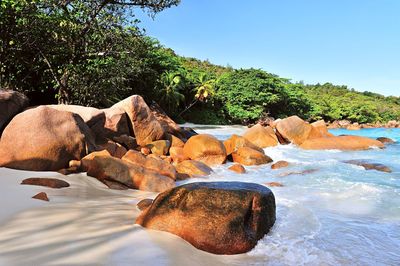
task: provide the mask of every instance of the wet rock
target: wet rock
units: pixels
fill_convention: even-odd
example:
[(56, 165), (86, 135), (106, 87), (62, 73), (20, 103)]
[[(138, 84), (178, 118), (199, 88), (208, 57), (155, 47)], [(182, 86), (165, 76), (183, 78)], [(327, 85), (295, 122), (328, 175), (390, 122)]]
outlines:
[(367, 170), (375, 170), (388, 173), (391, 173), (392, 171), (388, 166), (378, 163), (371, 162), (364, 160), (349, 160), (347, 161), (342, 161), (345, 163), (360, 166)]
[(395, 141), (389, 138), (384, 137), (380, 137), (378, 138), (377, 139), (377, 140), (385, 144), (391, 144), (395, 143)]
[(177, 173), (174, 167), (167, 162), (159, 158), (146, 157), (141, 153), (137, 151), (131, 150), (130, 150), (122, 157), (122, 161), (123, 160), (141, 167), (143, 167), (149, 170), (151, 170), (159, 174), (170, 177), (171, 179), (176, 180), (177, 176)]
[(176, 170), (178, 173), (178, 179), (184, 179), (192, 177), (206, 176), (211, 174), (212, 173), (212, 169), (210, 167), (203, 163), (199, 161), (191, 160), (188, 160), (181, 162), (176, 165)]
[(37, 194), (32, 197), (34, 199), (42, 200), (43, 201), (47, 201), (48, 203), (49, 199), (46, 193), (45, 192), (41, 192)]
[(69, 183), (63, 180), (58, 179), (54, 178), (26, 178), (28, 179), (24, 179), (21, 184), (24, 185), (31, 185), (42, 186), (59, 189), (60, 188), (70, 187), (69, 186), (71, 185)]
[(289, 166), (289, 163), (286, 161), (279, 161), (271, 165), (271, 169), (275, 170), (278, 169), (284, 168)]
[(311, 174), (316, 172), (320, 170), (318, 169), (305, 169), (307, 170), (299, 171), (295, 171), (283, 173), (278, 176), (280, 177), (284, 177), (292, 175), (302, 175)]
[(137, 204), (138, 209), (141, 211), (145, 210), (146, 208), (150, 207), (153, 202), (153, 199), (144, 199), (140, 201)]
[(246, 171), (244, 167), (240, 164), (235, 164), (231, 166), (228, 169), (239, 174), (247, 173), (246, 172)]
[(206, 134), (202, 134), (191, 137), (185, 144), (184, 147), (184, 155), (190, 159), (199, 161), (204, 163), (210, 166), (217, 165), (224, 163), (226, 159), (226, 151), (223, 143), (214, 137), (210, 135)]
[(96, 149), (93, 137), (90, 130), (81, 117), (76, 114), (64, 111), (60, 111), (47, 107), (42, 106), (36, 108), (30, 109), (15, 116), (5, 129), (0, 140), (0, 166), (23, 170), (40, 171), (56, 171), (61, 169), (68, 168), (69, 161), (74, 160), (79, 160), (92, 151)]
[(250, 251), (264, 235), (268, 232), (275, 222), (276, 216), (275, 198), (272, 192), (266, 187), (258, 184), (237, 182), (203, 182), (183, 185), (159, 194), (151, 206), (141, 213), (136, 220), (137, 224), (150, 229), (165, 231), (177, 235), (190, 243), (198, 249), (217, 254), (238, 254)]
[(12, 118), (28, 106), (29, 101), (27, 97), (23, 94), (15, 91), (4, 90), (0, 90), (0, 137), (1, 135), (3, 130), (6, 126), (12, 119)]
[(151, 151), (151, 153), (161, 156), (162, 155), (166, 155), (169, 151), (170, 145), (171, 147), (171, 142), (167, 140), (157, 140), (159, 141), (154, 141), (147, 145), (147, 146)]
[(285, 186), (281, 183), (277, 182), (268, 182), (263, 184), (267, 185), (265, 186), (274, 187), (283, 187)]
[(257, 146), (245, 138), (237, 135), (235, 134), (233, 134), (230, 138), (224, 141), (223, 143), (225, 147), (227, 155), (230, 155), (237, 150), (242, 147), (248, 147), (258, 151), (262, 153), (264, 153), (264, 150), (258, 146)]
[(240, 147), (236, 152), (232, 153), (232, 157), (234, 162), (239, 163), (243, 165), (249, 166), (252, 165), (259, 165), (268, 163), (272, 162), (272, 159), (264, 154), (256, 150), (246, 147)]
[(313, 128), (312, 126), (297, 116), (292, 116), (287, 118), (280, 120), (282, 121), (277, 122), (276, 129), (280, 136), (285, 140), (291, 143), (298, 145), (302, 144), (303, 142), (309, 138), (310, 133)]
[(246, 131), (243, 135), (243, 137), (255, 145), (261, 148), (276, 146), (278, 145), (278, 139), (273, 129), (269, 126), (265, 127), (259, 124), (257, 124)]
[(112, 108), (119, 108), (125, 111), (129, 118), (129, 122), (131, 127), (132, 128), (138, 145), (144, 146), (154, 141), (164, 139), (166, 132), (159, 122), (153, 114), (141, 96), (133, 95), (114, 105)]
[(384, 148), (384, 145), (380, 142), (376, 140), (364, 137), (356, 136), (339, 136), (337, 137), (331, 137), (312, 139), (307, 140), (300, 145), (300, 148), (308, 150), (328, 150), (332, 149), (343, 150), (364, 150), (369, 149), (373, 147)]

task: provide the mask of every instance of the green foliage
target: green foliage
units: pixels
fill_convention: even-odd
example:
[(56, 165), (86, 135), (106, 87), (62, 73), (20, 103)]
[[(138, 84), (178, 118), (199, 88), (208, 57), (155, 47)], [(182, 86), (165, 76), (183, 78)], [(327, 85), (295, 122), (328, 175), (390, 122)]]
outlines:
[(400, 97), (387, 97), (371, 92), (357, 92), (344, 86), (337, 86), (329, 83), (312, 85), (296, 83), (259, 69), (234, 69), (228, 66), (218, 66), (206, 61), (178, 56), (174, 51), (161, 45), (155, 38), (146, 37), (134, 15), (134, 7), (144, 8), (152, 15), (179, 3), (179, 0), (131, 0), (123, 1), (93, 0), (89, 1), (79, 0), (1, 0), (0, 5), (0, 87), (18, 90), (28, 94), (34, 104), (46, 104), (54, 101), (99, 107), (107, 107), (120, 100), (133, 94), (140, 94), (148, 101), (157, 101), (171, 117), (204, 124), (243, 123), (254, 122), (264, 115), (268, 115), (279, 118), (295, 114), (309, 121), (324, 119), (328, 121), (344, 119), (362, 123), (395, 120), (400, 120)]

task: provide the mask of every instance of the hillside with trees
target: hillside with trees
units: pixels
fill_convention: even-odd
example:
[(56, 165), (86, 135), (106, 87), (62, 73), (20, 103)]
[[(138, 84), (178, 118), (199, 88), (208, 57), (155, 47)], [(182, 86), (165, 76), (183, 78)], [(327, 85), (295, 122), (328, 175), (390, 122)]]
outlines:
[(54, 103), (64, 103), (100, 107), (107, 107), (132, 94), (140, 94), (149, 102), (155, 101), (172, 117), (180, 122), (184, 121), (209, 124), (251, 123), (264, 116), (279, 118), (295, 114), (309, 121), (324, 119), (328, 121), (344, 119), (362, 123), (385, 122), (392, 120), (400, 120), (400, 97), (388, 97), (368, 92), (357, 92), (345, 86), (339, 86), (328, 83), (312, 85), (294, 82), (259, 69), (234, 69), (228, 66), (219, 66), (206, 61), (179, 56), (172, 50), (161, 45), (156, 39), (146, 36), (134, 14), (135, 8), (143, 8), (152, 15), (178, 4), (179, 0), (112, 1), (106, 0), (89, 1), (75, 0), (58, 1), (52, 0), (27, 1), (17, 0), (3, 0), (0, 4), (0, 88), (17, 90), (25, 93), (31, 100), (31, 105)]

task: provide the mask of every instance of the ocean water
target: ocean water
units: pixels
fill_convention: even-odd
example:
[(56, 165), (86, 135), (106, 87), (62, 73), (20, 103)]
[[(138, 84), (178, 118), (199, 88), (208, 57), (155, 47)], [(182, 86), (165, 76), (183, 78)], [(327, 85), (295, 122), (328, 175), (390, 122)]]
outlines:
[[(248, 174), (240, 175), (227, 170), (230, 164), (219, 166), (210, 177), (193, 179), (182, 183), (201, 181), (239, 181), (260, 183), (273, 182), (281, 182), (285, 187), (270, 187), (276, 197), (277, 211), (277, 220), (270, 233), (259, 242), (255, 249), (246, 254), (224, 258), (224, 263), (235, 265), (247, 264), (254, 265), (400, 265), (400, 144), (392, 144), (383, 149), (374, 149), (366, 151), (347, 152), (337, 151), (307, 151), (299, 149), (293, 145), (282, 145), (264, 150), (274, 161), (283, 160), (290, 162), (290, 167), (272, 171), (269, 165), (246, 167)], [(334, 135), (349, 134), (365, 136), (373, 138), (388, 137), (400, 142), (400, 129), (364, 129), (359, 131), (331, 130)], [(240, 126), (226, 127), (195, 126), (195, 131), (214, 135), (222, 140), (227, 138), (232, 134), (241, 134), (246, 129)], [(392, 169), (392, 173), (386, 173), (373, 170), (366, 171), (363, 167), (347, 164), (342, 161), (359, 159), (384, 164)], [(305, 170), (309, 173), (302, 174)]]

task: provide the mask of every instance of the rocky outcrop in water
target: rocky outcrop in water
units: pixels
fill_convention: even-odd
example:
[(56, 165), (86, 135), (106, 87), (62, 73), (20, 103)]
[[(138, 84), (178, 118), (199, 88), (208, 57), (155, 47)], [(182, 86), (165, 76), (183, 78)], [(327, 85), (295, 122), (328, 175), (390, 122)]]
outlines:
[(183, 149), (185, 156), (193, 160), (196, 160), (204, 163), (210, 166), (217, 165), (221, 164), (225, 162), (227, 156), (225, 148), (222, 142), (210, 135), (205, 134), (201, 134), (192, 137), (186, 142)]
[(69, 183), (63, 180), (58, 179), (54, 178), (27, 178), (29, 179), (25, 179), (20, 183), (23, 185), (28, 185), (43, 186), (53, 188), (58, 188), (56, 189), (68, 187), (71, 185)]
[(169, 232), (183, 238), (197, 248), (209, 252), (217, 254), (238, 254), (250, 251), (264, 235), (268, 232), (275, 222), (276, 216), (275, 198), (272, 192), (266, 187), (258, 184), (237, 182), (206, 182), (188, 184), (174, 188), (159, 194), (150, 207), (144, 210), (136, 220), (137, 224), (150, 229)]

